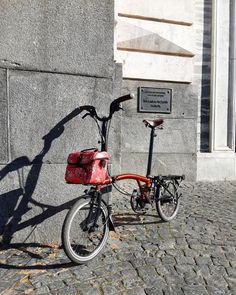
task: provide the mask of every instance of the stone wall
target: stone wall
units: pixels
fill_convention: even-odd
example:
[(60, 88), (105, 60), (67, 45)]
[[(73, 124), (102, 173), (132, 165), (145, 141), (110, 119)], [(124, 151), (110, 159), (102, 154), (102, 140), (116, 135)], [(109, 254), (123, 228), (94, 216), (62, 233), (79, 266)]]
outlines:
[(123, 82), (122, 92), (132, 92), (137, 95), (137, 87), (146, 87), (169, 88), (173, 89), (172, 108), (171, 114), (153, 114), (137, 113), (137, 99), (125, 107), (125, 117), (122, 121), (122, 170), (129, 172), (133, 171), (142, 174), (146, 174), (150, 133), (150, 129), (142, 123), (143, 119), (149, 119), (164, 118), (164, 128), (161, 130), (157, 130), (157, 136), (154, 143), (154, 149), (152, 173), (154, 175), (161, 174), (165, 175), (172, 174), (185, 174), (188, 180), (196, 180), (196, 132), (197, 98), (194, 86), (182, 84), (168, 83), (145, 81), (137, 81), (126, 79)]
[[(89, 104), (96, 106), (100, 115), (109, 112), (109, 104), (113, 98), (119, 95), (121, 73), (119, 68), (113, 63), (113, 24), (114, 14), (113, 1), (108, 0), (102, 1), (66, 1), (62, 0), (48, 1), (42, 1), (2, 0), (0, 4), (0, 137), (1, 144), (0, 157), (0, 198), (1, 202), (0, 217), (0, 234), (4, 242), (60, 242), (60, 231), (65, 213), (81, 192), (78, 186), (66, 185), (64, 181), (65, 165), (68, 153), (90, 147), (98, 146), (98, 135), (95, 123), (88, 118), (82, 120), (78, 107)], [(111, 128), (112, 163), (120, 163), (120, 146), (119, 133), (120, 117), (117, 116)]]

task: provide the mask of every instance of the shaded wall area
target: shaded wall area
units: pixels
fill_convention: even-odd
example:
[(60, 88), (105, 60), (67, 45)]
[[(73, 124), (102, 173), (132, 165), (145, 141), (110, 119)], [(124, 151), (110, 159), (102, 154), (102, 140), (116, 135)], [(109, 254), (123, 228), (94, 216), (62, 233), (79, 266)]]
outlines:
[(211, 35), (212, 13), (212, 1), (208, 0), (202, 1), (196, 1), (196, 11), (199, 11), (196, 14), (196, 49), (198, 53), (197, 56), (197, 63), (195, 66), (195, 78), (199, 85), (199, 92), (198, 123), (198, 151), (203, 152), (209, 152), (210, 148), (210, 144), (209, 140), (210, 136), (209, 132), (210, 124), (210, 112), (211, 72)]

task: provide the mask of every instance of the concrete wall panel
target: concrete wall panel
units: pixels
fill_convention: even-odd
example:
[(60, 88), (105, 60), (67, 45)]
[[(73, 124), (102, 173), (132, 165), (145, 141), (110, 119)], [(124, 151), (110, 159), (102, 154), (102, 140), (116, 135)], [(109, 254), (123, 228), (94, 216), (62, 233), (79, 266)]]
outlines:
[(116, 36), (117, 46), (120, 47), (121, 43), (129, 45), (133, 45), (133, 49), (142, 50), (148, 50), (154, 52), (162, 51), (170, 54), (181, 55), (185, 55), (189, 54), (195, 50), (194, 45), (194, 41), (193, 26), (182, 26), (164, 23), (154, 22), (147, 21), (138, 19), (117, 17), (117, 24), (115, 28), (116, 32)]
[[(192, 180), (196, 179), (196, 169), (192, 167), (196, 167), (196, 154), (154, 154), (153, 157), (152, 175), (167, 175), (171, 174), (180, 175), (184, 174), (186, 176), (186, 180)], [(130, 172), (145, 175), (147, 170), (147, 163), (148, 155), (145, 153), (141, 153), (137, 152), (133, 153), (127, 150), (127, 151), (122, 153), (122, 170), (125, 174)]]
[[(122, 121), (122, 163), (121, 168), (124, 173), (127, 169), (131, 172), (146, 173), (149, 141), (150, 132), (148, 127), (147, 130), (141, 120), (148, 119), (164, 118), (164, 130), (158, 130), (154, 145), (154, 173), (163, 174), (186, 174), (189, 180), (196, 180), (196, 146), (197, 134), (196, 130), (197, 126), (197, 99), (194, 87), (191, 85), (168, 83), (158, 83), (147, 81), (143, 81), (123, 80), (123, 85), (122, 89), (123, 93), (132, 92), (136, 94), (136, 98), (132, 101), (123, 104), (125, 111), (125, 115)], [(167, 114), (137, 113), (137, 87), (146, 87), (169, 88), (173, 89), (172, 106), (172, 110), (171, 114)]]
[(192, 82), (193, 64), (193, 59), (188, 57), (184, 57), (161, 55), (157, 55), (149, 53), (122, 51), (117, 50), (116, 55), (116, 59), (120, 62), (124, 61), (123, 64), (123, 77), (126, 78), (138, 79), (164, 81), (172, 81), (188, 83)]
[(50, 165), (44, 164), (42, 165), (38, 164), (26, 166), (21, 168), (19, 164), (15, 166), (16, 170), (7, 174), (1, 184), (1, 192), (5, 192), (0, 197), (2, 205), (1, 210), (0, 228), (2, 237), (5, 241), (12, 240), (12, 242), (23, 242), (27, 237), (27, 242), (42, 242), (46, 243), (55, 242), (60, 242), (60, 238), (62, 225), (66, 212), (73, 203), (83, 192), (84, 187), (76, 185), (69, 185), (64, 182), (65, 165), (55, 164)]
[(145, 0), (131, 0), (123, 1), (117, 0), (115, 3), (116, 26), (115, 27), (115, 59), (119, 62), (123, 63), (123, 77), (127, 78), (162, 81), (193, 82), (193, 71), (195, 48), (194, 39), (195, 33), (195, 29), (192, 24), (194, 17), (194, 1), (182, 0), (177, 2), (170, 0), (165, 1)]
[[(10, 134), (11, 138), (11, 150), (13, 159), (23, 156), (27, 156), (31, 161), (51, 163), (65, 163), (68, 153), (73, 151), (91, 147), (99, 147), (98, 143), (99, 137), (96, 124), (90, 117), (86, 117), (83, 121), (82, 116), (85, 112), (73, 117), (74, 111), (77, 108), (84, 105), (91, 105), (95, 106), (100, 114), (107, 114), (109, 110), (109, 104), (112, 99), (112, 80), (63, 75), (52, 75), (44, 73), (38, 73), (14, 71), (10, 73), (10, 89), (11, 103), (10, 108), (11, 130)], [(118, 145), (114, 144), (115, 148)]]
[[(11, 124), (10, 125), (10, 137), (12, 161), (5, 166), (0, 166), (0, 199), (3, 204), (0, 211), (0, 236), (5, 243), (12, 241), (21, 242), (27, 238), (27, 242), (60, 242), (61, 228), (66, 212), (73, 203), (69, 201), (76, 199), (86, 187), (75, 185), (67, 185), (64, 180), (66, 158), (70, 152), (92, 147), (99, 147), (97, 126), (90, 117), (81, 118), (84, 113), (80, 114), (75, 108), (84, 105), (94, 105), (100, 114), (108, 114), (110, 102), (113, 98), (113, 94), (117, 96), (119, 91), (119, 79), (91, 78), (79, 76), (17, 71), (10, 71), (9, 80), (10, 87), (9, 92), (11, 98), (9, 107)], [(119, 172), (120, 166), (120, 127), (121, 117), (117, 114), (110, 129), (111, 164), (113, 172)]]
[(197, 165), (197, 181), (230, 181), (235, 180), (236, 176), (236, 162), (235, 153), (233, 152), (222, 153), (218, 152), (219, 153), (204, 153), (198, 154)]
[[(164, 154), (173, 153), (196, 153), (196, 130), (194, 124), (194, 120), (182, 119), (166, 119), (165, 118), (162, 131), (157, 129), (156, 133), (157, 135), (154, 142), (154, 152), (159, 153), (166, 153)], [(123, 118), (122, 123), (123, 128), (122, 129), (122, 151), (139, 152), (148, 152), (151, 128), (146, 128), (142, 120), (134, 118), (130, 119), (131, 118)]]
[(6, 67), (39, 70), (57, 72), (80, 73), (97, 76), (111, 76), (113, 69), (113, 50), (112, 46), (113, 40), (113, 17), (114, 13), (113, 5), (113, 1), (109, 0), (101, 1), (97, 0), (91, 1), (73, 0), (68, 3), (68, 0), (45, 1), (31, 0), (1, 0), (0, 5), (0, 67)]

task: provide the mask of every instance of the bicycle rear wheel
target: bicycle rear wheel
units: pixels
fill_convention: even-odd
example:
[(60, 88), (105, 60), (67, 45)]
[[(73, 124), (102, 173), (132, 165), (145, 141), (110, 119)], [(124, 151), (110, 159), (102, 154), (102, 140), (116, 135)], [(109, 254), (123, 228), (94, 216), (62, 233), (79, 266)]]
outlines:
[(80, 264), (86, 263), (98, 255), (105, 245), (108, 238), (109, 231), (108, 218), (108, 212), (106, 206), (103, 204), (101, 204), (101, 208), (95, 228), (91, 230), (95, 218), (97, 207), (96, 203), (93, 204), (92, 209), (91, 206), (92, 199), (89, 195), (86, 199), (81, 199), (77, 201), (68, 213), (66, 217), (63, 225), (62, 234), (62, 241), (66, 255), (74, 262)]
[(156, 201), (156, 208), (158, 213), (160, 217), (163, 221), (170, 221), (175, 218), (178, 212), (179, 208), (179, 198), (178, 194), (177, 189), (173, 181), (170, 180), (165, 182), (165, 186), (162, 186), (158, 189)]

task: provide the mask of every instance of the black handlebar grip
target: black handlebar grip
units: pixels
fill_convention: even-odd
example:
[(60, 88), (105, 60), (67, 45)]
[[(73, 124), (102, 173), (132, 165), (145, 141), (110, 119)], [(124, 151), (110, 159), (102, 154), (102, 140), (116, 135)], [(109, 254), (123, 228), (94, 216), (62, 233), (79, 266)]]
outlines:
[(134, 98), (134, 95), (132, 94), (127, 94), (129, 95), (125, 95), (116, 99), (111, 103), (110, 108), (110, 114), (113, 114), (114, 112), (119, 110), (120, 108), (120, 103)]
[(112, 104), (114, 103), (115, 105), (117, 103), (118, 104), (127, 100), (133, 99), (134, 98), (134, 94), (130, 93), (132, 94), (125, 95), (118, 98), (113, 101)]

